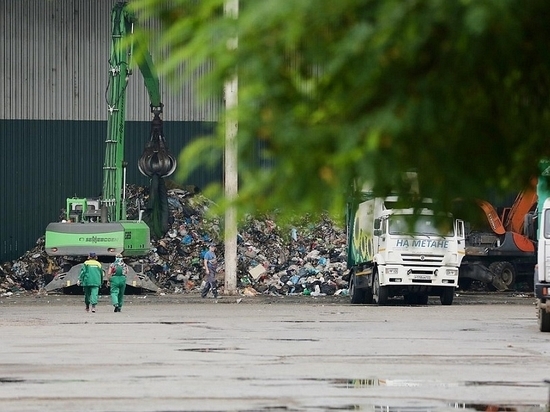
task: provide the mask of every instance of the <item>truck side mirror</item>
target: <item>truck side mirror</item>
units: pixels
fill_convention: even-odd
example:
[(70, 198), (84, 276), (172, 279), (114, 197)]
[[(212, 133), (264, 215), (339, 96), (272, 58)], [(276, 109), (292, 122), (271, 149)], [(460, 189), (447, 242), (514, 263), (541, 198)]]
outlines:
[(536, 223), (535, 225), (536, 217), (536, 213), (534, 212), (529, 212), (524, 216), (523, 235), (532, 240), (537, 240), (536, 233)]
[(374, 236), (380, 236), (382, 235), (381, 224), (381, 220), (380, 218), (376, 218), (374, 219), (373, 228), (374, 228), (373, 233)]
[(461, 220), (456, 220), (455, 223), (455, 232), (458, 238), (460, 239), (464, 239), (465, 237), (465, 233), (464, 222)]

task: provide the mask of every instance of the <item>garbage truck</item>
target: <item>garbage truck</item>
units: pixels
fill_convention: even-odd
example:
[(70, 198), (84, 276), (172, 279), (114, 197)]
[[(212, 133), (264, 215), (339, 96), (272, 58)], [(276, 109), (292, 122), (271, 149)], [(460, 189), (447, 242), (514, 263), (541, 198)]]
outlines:
[(537, 185), (538, 203), (538, 212), (537, 214), (538, 224), (537, 239), (538, 237), (537, 252), (537, 262), (534, 272), (534, 291), (536, 308), (539, 330), (542, 332), (550, 332), (550, 159), (542, 159), (539, 164), (540, 174)]
[[(151, 248), (150, 238), (152, 229), (159, 236), (168, 229), (168, 195), (163, 179), (175, 172), (176, 160), (169, 151), (164, 138), (159, 81), (150, 55), (144, 46), (140, 45), (140, 57), (137, 63), (149, 95), (152, 117), (150, 138), (137, 165), (141, 173), (150, 177), (149, 206), (133, 220), (128, 219), (127, 214), (125, 190), (126, 186), (125, 135), (126, 91), (133, 68), (133, 34), (136, 17), (128, 8), (128, 2), (118, 2), (113, 6), (111, 14), (111, 53), (109, 57), (109, 79), (106, 96), (108, 117), (103, 170), (103, 186), (100, 198), (73, 197), (67, 199), (64, 219), (60, 222), (52, 222), (47, 226), (45, 236), (45, 252), (51, 256), (65, 257), (65, 262), (45, 289), (52, 290), (61, 288), (66, 289), (76, 285), (82, 264), (89, 253), (96, 253), (105, 269), (118, 252), (130, 257), (143, 256), (149, 253)], [(144, 272), (144, 263), (129, 264), (127, 284), (136, 288), (157, 291), (157, 287)], [(150, 217), (146, 221), (142, 218), (143, 212)]]
[(427, 304), (430, 296), (439, 296), (442, 305), (451, 305), (458, 285), (459, 269), (465, 250), (464, 222), (454, 218), (449, 214), (435, 213), (431, 199), (423, 199), (413, 207), (403, 207), (397, 196), (375, 197), (368, 190), (364, 189), (351, 197), (347, 204), (346, 223), (348, 247), (349, 293), (352, 304), (388, 304), (390, 298), (401, 297), (409, 304)]
[(539, 238), (537, 252), (537, 265), (535, 266), (534, 283), (534, 289), (539, 330), (542, 332), (550, 332), (550, 199), (546, 199), (543, 205), (542, 211), (540, 215), (541, 219), (539, 227)]

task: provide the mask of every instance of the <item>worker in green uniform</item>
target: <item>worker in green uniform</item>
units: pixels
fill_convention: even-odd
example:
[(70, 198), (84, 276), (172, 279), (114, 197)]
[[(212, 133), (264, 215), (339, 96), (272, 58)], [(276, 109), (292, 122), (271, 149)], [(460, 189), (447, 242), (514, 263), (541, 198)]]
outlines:
[(85, 308), (86, 312), (90, 312), (90, 304), (91, 306), (91, 311), (95, 313), (98, 301), (99, 289), (103, 282), (103, 276), (104, 272), (100, 263), (96, 260), (97, 256), (92, 252), (88, 254), (88, 258), (84, 263), (81, 269), (77, 283), (78, 285), (83, 287), (84, 293)]
[(107, 282), (110, 289), (111, 300), (114, 307), (114, 312), (121, 312), (124, 300), (124, 296), (126, 284), (126, 276), (128, 272), (128, 266), (123, 262), (123, 258), (121, 254), (117, 254), (114, 261), (109, 268)]

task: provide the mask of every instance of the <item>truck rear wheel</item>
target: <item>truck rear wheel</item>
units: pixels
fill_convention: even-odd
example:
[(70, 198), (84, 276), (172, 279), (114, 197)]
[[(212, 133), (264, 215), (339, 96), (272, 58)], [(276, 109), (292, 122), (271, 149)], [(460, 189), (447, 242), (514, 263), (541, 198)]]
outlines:
[(542, 332), (550, 332), (550, 313), (545, 310), (546, 309), (540, 308), (539, 309), (538, 318), (539, 330)]
[(376, 271), (374, 275), (373, 290), (373, 302), (379, 305), (383, 305), (387, 304), (389, 293), (388, 288), (383, 286), (380, 286), (379, 275), (377, 271)]
[(356, 287), (357, 283), (357, 281), (355, 273), (352, 273), (350, 277), (350, 281), (349, 290), (350, 300), (352, 304), (361, 304), (365, 302), (366, 295), (365, 290), (366, 289), (360, 289)]
[(372, 288), (368, 288), (366, 289), (365, 290), (365, 296), (364, 303), (368, 304), (372, 304), (373, 302), (373, 292)]
[(452, 305), (453, 300), (454, 296), (454, 288), (452, 287), (445, 287), (442, 291), (440, 295), (440, 300), (442, 305)]

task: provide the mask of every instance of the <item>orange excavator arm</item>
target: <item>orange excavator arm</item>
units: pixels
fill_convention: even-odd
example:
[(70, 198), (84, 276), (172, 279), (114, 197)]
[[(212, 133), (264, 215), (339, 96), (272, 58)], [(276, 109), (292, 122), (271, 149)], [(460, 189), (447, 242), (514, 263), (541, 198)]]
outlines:
[(489, 224), (494, 232), (499, 235), (503, 235), (506, 231), (504, 226), (494, 207), (488, 202), (483, 200), (478, 199), (477, 202), (478, 204), (485, 213)]
[(517, 233), (523, 233), (524, 217), (537, 203), (538, 198), (536, 189), (537, 183), (537, 179), (535, 178), (530, 181), (530, 186), (519, 193), (514, 202), (514, 203), (507, 214), (504, 219), (504, 229)]

